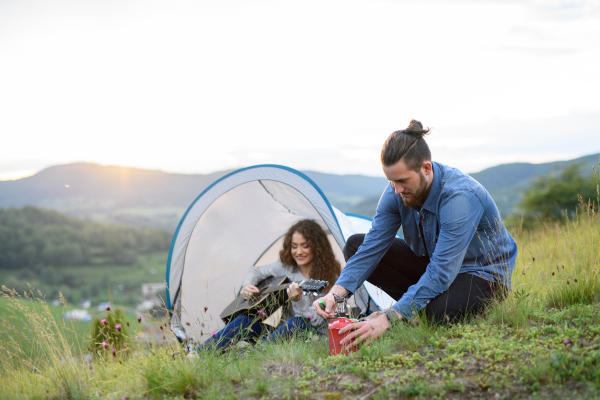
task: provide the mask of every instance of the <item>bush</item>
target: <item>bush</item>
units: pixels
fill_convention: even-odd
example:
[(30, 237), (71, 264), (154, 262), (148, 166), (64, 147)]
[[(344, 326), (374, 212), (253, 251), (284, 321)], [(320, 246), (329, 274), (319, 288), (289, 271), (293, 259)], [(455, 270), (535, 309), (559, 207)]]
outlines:
[(103, 320), (95, 316), (91, 324), (90, 350), (95, 357), (106, 357), (104, 356), (124, 357), (129, 355), (131, 342), (130, 331), (125, 320), (124, 312), (119, 308), (112, 311), (108, 308), (106, 316)]
[(582, 199), (584, 203), (598, 206), (597, 177), (593, 176), (586, 178), (581, 171), (581, 165), (575, 164), (563, 170), (560, 175), (550, 174), (546, 176), (539, 177), (529, 189), (525, 191), (523, 199), (520, 204), (520, 208), (524, 211), (525, 216), (532, 217), (540, 217), (544, 219), (559, 219), (566, 211), (572, 216), (575, 212)]

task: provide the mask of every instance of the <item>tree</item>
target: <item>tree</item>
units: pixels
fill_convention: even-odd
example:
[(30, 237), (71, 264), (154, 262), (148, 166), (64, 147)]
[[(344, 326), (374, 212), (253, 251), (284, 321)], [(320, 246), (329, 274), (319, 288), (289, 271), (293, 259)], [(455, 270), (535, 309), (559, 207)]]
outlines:
[(519, 206), (524, 211), (524, 215), (530, 217), (537, 217), (553, 219), (557, 219), (567, 211), (571, 214), (574, 214), (580, 202), (579, 197), (580, 195), (584, 203), (590, 202), (598, 207), (598, 181), (596, 176), (586, 177), (581, 173), (581, 164), (573, 164), (562, 171), (559, 175), (553, 174), (539, 177), (529, 189), (524, 192), (524, 196)]

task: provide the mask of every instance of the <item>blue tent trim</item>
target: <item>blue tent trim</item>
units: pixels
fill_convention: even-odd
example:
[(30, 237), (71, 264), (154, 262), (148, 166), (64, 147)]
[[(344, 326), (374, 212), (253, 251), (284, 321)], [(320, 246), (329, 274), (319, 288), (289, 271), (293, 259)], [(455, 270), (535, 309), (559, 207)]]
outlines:
[(167, 262), (166, 281), (167, 286), (166, 293), (167, 306), (168, 310), (172, 310), (169, 287), (170, 283), (170, 269), (174, 247), (176, 241), (181, 227), (191, 209), (201, 197), (217, 184), (233, 175), (247, 170), (266, 167), (271, 168), (276, 168), (285, 170), (291, 172), (305, 180), (313, 186), (325, 201), (337, 225), (341, 233), (341, 228), (331, 205), (329, 201), (321, 189), (317, 186), (315, 182), (305, 174), (292, 168), (275, 164), (262, 164), (236, 170), (220, 178), (207, 187), (192, 203), (187, 209), (179, 223), (173, 237), (170, 248)]

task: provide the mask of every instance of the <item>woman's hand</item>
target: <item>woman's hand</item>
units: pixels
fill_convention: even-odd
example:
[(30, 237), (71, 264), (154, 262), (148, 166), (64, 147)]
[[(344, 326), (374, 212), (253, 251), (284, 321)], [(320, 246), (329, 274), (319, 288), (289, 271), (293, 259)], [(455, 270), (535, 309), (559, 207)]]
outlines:
[(288, 287), (287, 292), (287, 293), (289, 297), (293, 302), (297, 302), (301, 300), (303, 295), (303, 292), (298, 283), (294, 282)]
[(247, 300), (251, 298), (256, 294), (260, 293), (260, 291), (256, 286), (249, 284), (248, 284), (243, 287), (241, 292), (242, 292), (243, 297)]

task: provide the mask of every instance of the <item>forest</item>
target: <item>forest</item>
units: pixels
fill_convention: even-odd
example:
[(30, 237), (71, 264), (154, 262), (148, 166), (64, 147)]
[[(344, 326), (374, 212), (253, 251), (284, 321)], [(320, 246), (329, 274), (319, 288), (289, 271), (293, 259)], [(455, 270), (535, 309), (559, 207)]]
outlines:
[[(123, 283), (123, 289), (134, 294), (139, 292), (139, 283), (150, 281), (162, 282), (165, 276), (158, 274), (149, 280), (143, 270), (164, 268), (162, 260), (169, 249), (172, 233), (166, 230), (110, 225), (64, 215), (54, 211), (28, 206), (21, 208), (0, 209), (0, 272), (3, 284), (21, 291), (26, 289), (28, 283), (52, 298), (57, 298), (60, 291), (70, 302), (88, 298), (104, 301), (106, 288), (112, 282), (114, 287)], [(126, 303), (135, 303), (139, 298), (139, 294), (122, 299)]]

